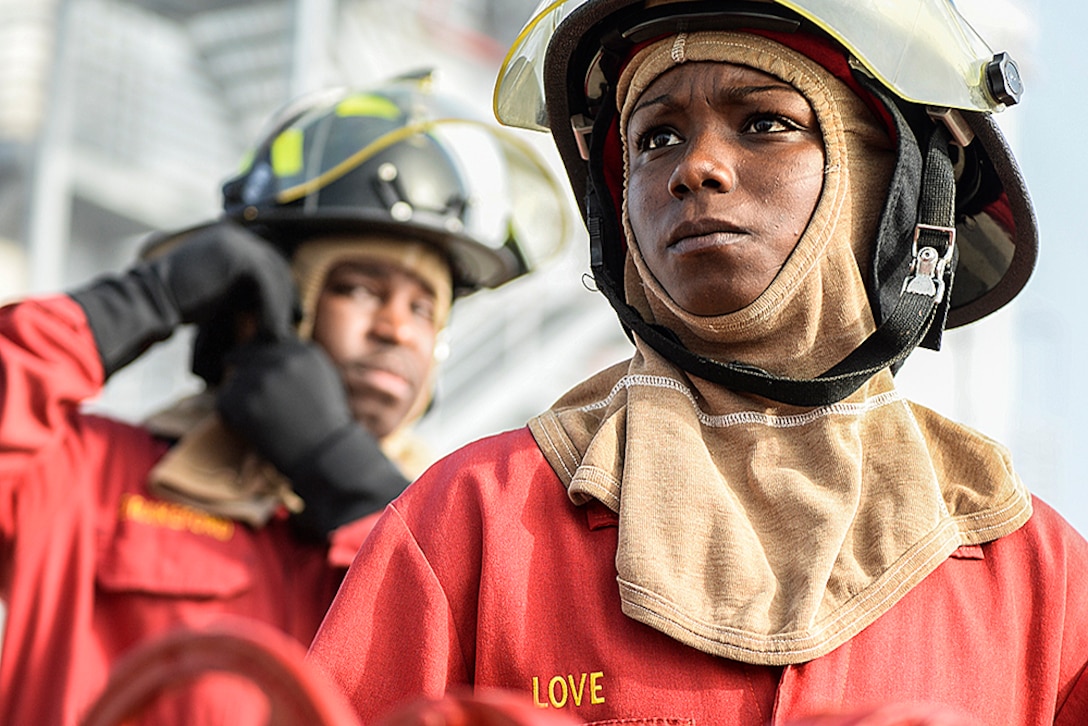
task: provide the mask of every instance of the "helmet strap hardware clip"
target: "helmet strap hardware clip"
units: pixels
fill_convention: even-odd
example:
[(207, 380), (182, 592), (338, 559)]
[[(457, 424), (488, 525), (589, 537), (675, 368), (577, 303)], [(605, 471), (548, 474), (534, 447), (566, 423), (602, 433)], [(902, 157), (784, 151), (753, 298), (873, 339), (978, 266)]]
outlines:
[[(913, 257), (910, 268), (912, 275), (904, 280), (902, 292), (922, 295), (932, 298), (936, 304), (941, 301), (945, 288), (945, 271), (953, 258), (956, 230), (953, 228), (920, 223), (916, 225), (913, 243)], [(932, 246), (918, 247), (918, 240), (923, 231), (938, 233), (947, 236), (947, 245), (943, 256)]]

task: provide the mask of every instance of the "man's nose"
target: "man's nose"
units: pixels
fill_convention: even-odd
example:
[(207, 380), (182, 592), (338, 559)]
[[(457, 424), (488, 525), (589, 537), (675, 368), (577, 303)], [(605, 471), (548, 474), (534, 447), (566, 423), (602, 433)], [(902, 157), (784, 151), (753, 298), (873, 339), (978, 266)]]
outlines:
[(403, 345), (413, 341), (415, 334), (415, 330), (412, 324), (412, 311), (409, 305), (394, 298), (390, 298), (383, 301), (375, 312), (371, 331), (373, 335), (381, 339)]
[(703, 191), (718, 192), (728, 192), (733, 190), (737, 183), (737, 150), (734, 142), (712, 133), (699, 133), (688, 140), (684, 153), (669, 179), (669, 191), (677, 200), (689, 194)]

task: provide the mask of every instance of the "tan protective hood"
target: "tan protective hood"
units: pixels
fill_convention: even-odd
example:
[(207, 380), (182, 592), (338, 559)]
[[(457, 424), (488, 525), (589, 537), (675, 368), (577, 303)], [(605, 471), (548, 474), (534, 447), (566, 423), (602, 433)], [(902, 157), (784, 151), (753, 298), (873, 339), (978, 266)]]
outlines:
[[(878, 374), (843, 402), (815, 409), (790, 407), (732, 391), (689, 375), (637, 339), (634, 358), (586, 380), (529, 424), (536, 441), (577, 505), (596, 498), (619, 514), (617, 577), (625, 614), (701, 651), (754, 664), (780, 665), (804, 662), (830, 652), (884, 613), (959, 546), (990, 541), (1017, 529), (1030, 515), (1030, 498), (1012, 470), (1007, 451), (984, 437), (901, 399), (888, 370)], [(795, 86), (814, 108), (824, 139), (826, 164), (823, 190), (806, 232), (770, 287), (746, 309), (715, 317), (692, 316), (671, 300), (643, 263), (624, 211), (624, 225), (630, 244), (625, 283), (629, 302), (649, 320), (672, 329), (690, 349), (709, 357), (751, 363), (781, 375), (808, 377), (821, 373), (854, 349), (874, 328), (858, 261), (867, 259), (894, 162), (893, 146), (859, 97), (819, 65), (780, 44), (751, 34), (687, 33), (644, 48), (625, 69), (618, 90), (622, 134), (631, 105), (654, 78), (679, 63), (724, 61), (762, 70)]]

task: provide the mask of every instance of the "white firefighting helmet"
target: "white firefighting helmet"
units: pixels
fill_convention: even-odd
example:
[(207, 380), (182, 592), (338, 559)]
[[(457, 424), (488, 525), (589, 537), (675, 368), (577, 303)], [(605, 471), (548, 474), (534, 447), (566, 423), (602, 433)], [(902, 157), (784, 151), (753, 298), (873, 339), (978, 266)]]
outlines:
[[(943, 330), (975, 321), (1008, 303), (1026, 284), (1037, 255), (1037, 225), (1022, 173), (992, 115), (1018, 102), (1023, 89), (1016, 64), (1007, 53), (994, 53), (957, 11), (951, 0), (691, 0), (544, 0), (519, 34), (500, 69), (494, 92), (495, 116), (506, 125), (551, 132), (590, 232), (592, 260), (597, 283), (628, 328), (690, 373), (789, 403), (814, 404), (841, 399), (884, 364), (897, 367), (918, 344), (937, 349)], [(899, 159), (867, 278), (871, 304), (878, 326), (901, 316), (900, 299), (920, 265), (930, 271), (929, 247), (937, 248), (935, 299), (924, 330), (892, 330), (896, 351), (874, 344), (818, 378), (825, 382), (785, 382), (761, 371), (721, 373), (722, 364), (694, 356), (647, 325), (625, 303), (622, 288), (623, 239), (620, 224), (603, 179), (603, 140), (615, 122), (614, 93), (619, 71), (633, 49), (657, 37), (702, 30), (752, 30), (780, 39), (809, 36), (833, 45), (846, 59), (855, 80), (884, 106), (895, 125)], [(946, 158), (947, 179), (921, 169), (933, 153)]]

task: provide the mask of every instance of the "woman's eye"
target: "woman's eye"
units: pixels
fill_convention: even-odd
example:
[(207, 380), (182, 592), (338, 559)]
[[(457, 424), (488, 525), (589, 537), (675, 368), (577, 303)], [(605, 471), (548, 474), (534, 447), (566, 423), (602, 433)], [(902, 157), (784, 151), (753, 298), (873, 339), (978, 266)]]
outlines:
[(674, 145), (680, 143), (681, 139), (675, 131), (665, 128), (660, 128), (651, 130), (640, 137), (639, 146), (640, 150), (647, 151)]
[(748, 121), (745, 126), (745, 132), (759, 134), (781, 133), (782, 132), (799, 130), (799, 126), (792, 121), (784, 117), (775, 115), (761, 115), (753, 118)]

